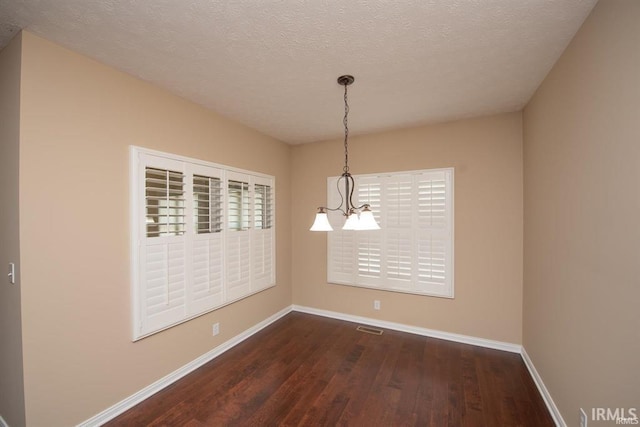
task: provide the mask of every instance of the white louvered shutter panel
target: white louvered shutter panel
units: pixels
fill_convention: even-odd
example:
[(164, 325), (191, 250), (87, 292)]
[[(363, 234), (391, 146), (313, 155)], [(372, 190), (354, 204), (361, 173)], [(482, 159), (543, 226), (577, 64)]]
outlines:
[(452, 216), (453, 200), (452, 193), (452, 170), (442, 170), (431, 172), (425, 172), (417, 176), (418, 209), (417, 244), (416, 254), (417, 258), (416, 290), (425, 293), (452, 296), (453, 263), (452, 242), (453, 238), (452, 227)]
[[(354, 284), (356, 279), (356, 265), (355, 258), (357, 253), (356, 248), (356, 237), (354, 231), (342, 231), (345, 220), (344, 215), (339, 211), (328, 211), (329, 222), (335, 231), (329, 232), (327, 238), (328, 249), (327, 268), (327, 280), (331, 283)], [(328, 206), (333, 208), (338, 206), (341, 200), (337, 188), (338, 177), (330, 177), (327, 181), (327, 196)], [(343, 194), (345, 190), (343, 186), (340, 190)], [(340, 181), (341, 187), (344, 181)]]
[(135, 298), (139, 306), (137, 313), (136, 335), (140, 336), (169, 326), (181, 320), (186, 314), (186, 294), (187, 278), (185, 232), (186, 223), (185, 176), (184, 165), (180, 162), (141, 153), (138, 160), (142, 163), (138, 169), (138, 206), (144, 207), (144, 215), (138, 215), (137, 221), (145, 221), (138, 228), (138, 255), (139, 263), (138, 278)]
[(384, 232), (385, 238), (384, 245), (386, 257), (384, 261), (384, 270), (387, 287), (398, 290), (407, 291), (411, 289), (412, 281), (413, 249), (412, 243), (413, 237), (413, 183), (412, 176), (408, 174), (398, 174), (384, 177), (384, 191), (383, 195), (385, 203), (386, 220), (384, 224)]
[(224, 218), (223, 187), (222, 170), (200, 165), (192, 165), (190, 169), (191, 173), (192, 207), (192, 232), (190, 240), (191, 284), (189, 291), (189, 310), (192, 315), (203, 313), (220, 305), (224, 302), (224, 294), (223, 235), (222, 230)]
[(249, 294), (251, 290), (251, 241), (249, 228), (251, 219), (250, 206), (250, 175), (233, 172), (227, 172), (227, 211), (226, 246), (226, 292), (228, 301), (240, 298)]
[[(383, 233), (379, 230), (374, 230), (370, 231), (363, 231), (353, 232), (357, 242), (357, 284), (377, 287), (383, 285), (381, 268), (382, 262), (382, 247)], [(356, 205), (360, 206), (364, 204), (369, 204), (372, 211), (377, 222), (381, 223), (381, 203), (382, 185), (379, 177), (363, 177), (356, 180)]]
[(251, 234), (252, 258), (252, 291), (263, 289), (275, 283), (274, 265), (275, 249), (274, 244), (275, 238), (274, 215), (274, 194), (272, 180), (258, 177), (253, 177), (253, 222), (254, 226)]

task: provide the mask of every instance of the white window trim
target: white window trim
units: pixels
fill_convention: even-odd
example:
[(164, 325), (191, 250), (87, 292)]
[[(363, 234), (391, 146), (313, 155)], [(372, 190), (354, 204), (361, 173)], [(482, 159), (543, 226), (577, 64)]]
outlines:
[[(276, 202), (275, 177), (269, 175), (187, 157), (134, 146), (130, 146), (130, 217), (131, 283), (132, 341), (136, 341), (230, 304), (275, 286), (276, 282)], [(191, 186), (193, 172), (200, 175), (203, 168), (213, 168), (219, 170), (224, 193), (222, 209), (224, 213), (221, 234), (224, 255), (225, 249), (227, 232), (227, 175), (251, 177), (250, 187), (257, 183), (271, 186), (271, 227), (267, 229), (254, 230), (253, 212), (250, 213), (250, 224), (249, 231), (255, 231), (263, 234), (267, 232), (271, 234), (270, 246), (271, 264), (270, 277), (261, 277), (259, 283), (254, 278), (253, 268), (250, 272), (251, 283), (248, 292), (228, 298), (225, 275), (226, 261), (222, 259), (224, 297), (221, 303), (196, 313), (189, 314), (188, 308), (185, 309), (186, 315), (176, 321), (151, 330), (144, 328), (143, 302), (141, 276), (143, 270), (141, 256), (142, 234), (146, 232), (145, 191), (140, 179), (141, 169), (143, 176), (145, 166), (140, 164), (141, 157), (152, 156), (160, 165), (164, 162), (168, 165), (177, 162), (183, 162), (187, 168), (191, 167), (190, 175), (185, 175), (185, 187)], [(194, 234), (193, 207), (189, 204), (186, 208), (186, 230), (183, 236), (156, 237), (153, 239), (189, 239), (192, 243), (205, 234)], [(185, 304), (189, 304), (190, 295), (188, 288), (185, 292)], [(187, 286), (189, 286), (191, 272), (186, 266)], [(187, 247), (185, 251), (185, 257), (191, 256), (191, 248)], [(186, 263), (190, 266), (191, 260), (187, 259)], [(253, 232), (248, 239), (253, 240)], [(253, 208), (252, 201), (249, 208)], [(187, 191), (192, 192), (191, 187)]]
[[(352, 286), (387, 291), (453, 299), (454, 295), (454, 191), (454, 168), (440, 168), (434, 169), (417, 170), (361, 175), (354, 175), (356, 188), (354, 192), (354, 200), (357, 206), (362, 203), (355, 200), (358, 193), (359, 182), (365, 182), (369, 179), (380, 179), (408, 175), (415, 176), (423, 174), (444, 174), (447, 184), (446, 191), (447, 215), (448, 226), (445, 231), (448, 236), (447, 243), (445, 282), (442, 286), (426, 286), (427, 289), (418, 290), (417, 279), (414, 275), (417, 268), (417, 249), (416, 237), (412, 236), (412, 282), (409, 290), (400, 286), (392, 279), (385, 278), (383, 272), (379, 278), (362, 279), (358, 272), (358, 242), (369, 235), (374, 236), (378, 233), (383, 236), (380, 241), (385, 241), (386, 235), (385, 212), (380, 212), (381, 217), (377, 219), (383, 229), (374, 231), (341, 231), (345, 219), (340, 219), (341, 213), (330, 212), (329, 217), (335, 232), (328, 232), (327, 253), (327, 282), (332, 284)], [(328, 206), (333, 206), (339, 204), (339, 197), (336, 190), (336, 180), (340, 177), (328, 177), (327, 182), (327, 194)], [(341, 251), (346, 261), (341, 263), (347, 269), (341, 272), (332, 270), (333, 261), (334, 251)], [(346, 239), (353, 239), (350, 245), (340, 246), (340, 239), (346, 238), (340, 233), (348, 233)], [(380, 206), (371, 206), (374, 213), (380, 210)], [(417, 230), (411, 230), (415, 235)]]

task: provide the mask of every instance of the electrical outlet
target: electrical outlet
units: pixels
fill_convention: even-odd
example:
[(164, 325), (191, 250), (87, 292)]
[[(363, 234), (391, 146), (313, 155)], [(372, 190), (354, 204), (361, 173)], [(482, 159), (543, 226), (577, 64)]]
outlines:
[(581, 407), (580, 409), (580, 427), (587, 427), (587, 420), (588, 420), (587, 416), (585, 412)]
[(374, 300), (374, 309), (376, 310), (380, 310), (381, 308), (381, 304), (379, 300)]
[(212, 333), (213, 331), (213, 336), (215, 336), (219, 334), (220, 332), (220, 325), (219, 323), (215, 323), (214, 325), (213, 323)]

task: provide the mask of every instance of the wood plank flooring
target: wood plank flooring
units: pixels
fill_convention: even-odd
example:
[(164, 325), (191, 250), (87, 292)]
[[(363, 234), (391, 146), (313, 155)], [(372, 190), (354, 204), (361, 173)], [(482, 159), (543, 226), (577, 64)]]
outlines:
[(294, 312), (289, 314), (232, 349), (113, 420), (105, 426), (391, 426), (529, 426), (542, 427), (555, 425), (520, 356), (515, 354), (388, 330), (379, 336), (356, 331), (357, 324)]

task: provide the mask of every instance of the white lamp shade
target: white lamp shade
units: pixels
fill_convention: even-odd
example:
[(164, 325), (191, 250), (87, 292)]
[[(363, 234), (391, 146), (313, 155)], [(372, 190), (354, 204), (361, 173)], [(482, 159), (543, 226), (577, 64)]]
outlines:
[(379, 230), (380, 228), (375, 219), (372, 211), (365, 209), (360, 214), (357, 230)]
[(310, 231), (333, 231), (333, 229), (329, 223), (327, 213), (317, 213), (315, 219), (314, 223), (310, 229)]
[(343, 230), (358, 230), (359, 228), (359, 222), (358, 215), (354, 213), (353, 213), (348, 216), (342, 229)]

